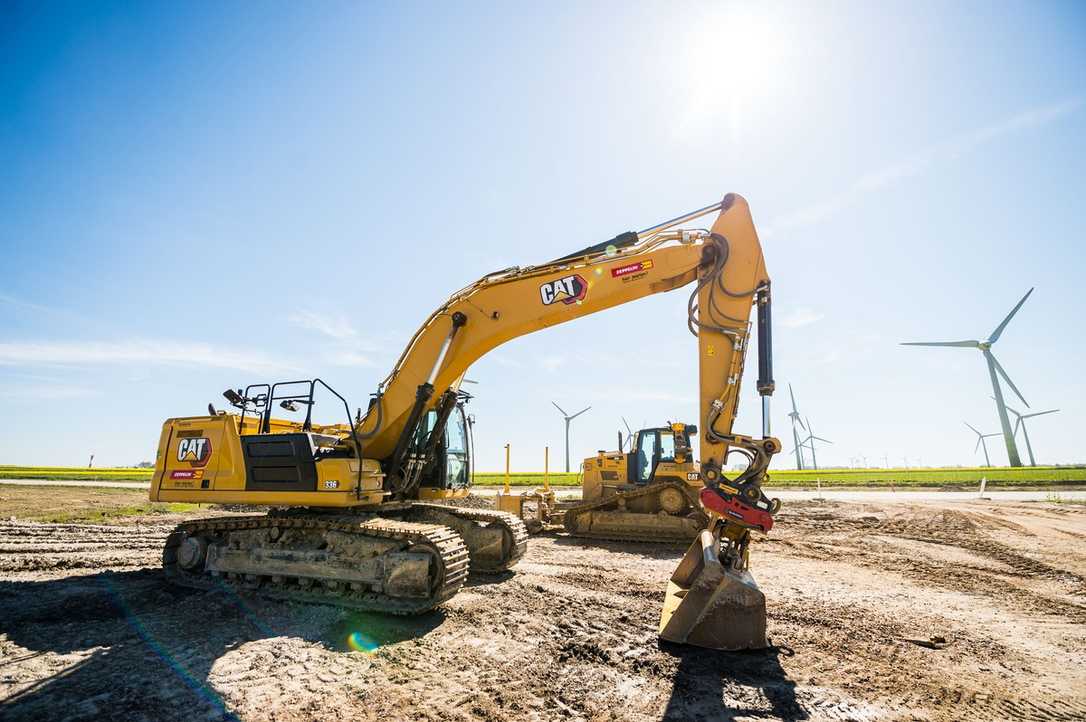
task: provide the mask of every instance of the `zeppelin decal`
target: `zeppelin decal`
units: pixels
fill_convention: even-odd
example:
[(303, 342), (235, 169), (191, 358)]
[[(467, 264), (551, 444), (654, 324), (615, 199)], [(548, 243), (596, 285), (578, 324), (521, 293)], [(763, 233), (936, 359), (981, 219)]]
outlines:
[(611, 270), (611, 277), (618, 278), (641, 272), (653, 268), (653, 262), (650, 258), (642, 261), (614, 267)]
[(181, 479), (201, 479), (203, 475), (203, 469), (191, 469), (189, 470), (176, 470), (171, 472), (170, 479), (174, 480)]
[(571, 304), (581, 301), (585, 298), (589, 286), (579, 274), (576, 274), (552, 281), (544, 283), (540, 286), (540, 294), (543, 305), (549, 305), (560, 301), (564, 304)]

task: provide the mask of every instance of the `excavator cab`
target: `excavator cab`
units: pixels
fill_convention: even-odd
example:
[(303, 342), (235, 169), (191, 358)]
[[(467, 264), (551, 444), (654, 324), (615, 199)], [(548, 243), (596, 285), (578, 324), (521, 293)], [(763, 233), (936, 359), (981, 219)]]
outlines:
[(413, 450), (416, 452), (427, 448), (431, 435), (438, 434), (427, 471), (420, 482), (419, 499), (444, 498), (458, 498), (468, 494), (472, 476), (473, 448), (470, 422), (464, 411), (463, 399), (453, 408), (441, 429), (436, 428), (439, 422), (439, 411), (431, 410), (421, 419), (416, 433)]

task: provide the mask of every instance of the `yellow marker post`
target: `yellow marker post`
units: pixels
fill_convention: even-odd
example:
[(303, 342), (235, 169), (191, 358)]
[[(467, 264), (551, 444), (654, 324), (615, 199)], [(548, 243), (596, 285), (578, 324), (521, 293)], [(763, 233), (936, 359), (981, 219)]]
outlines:
[(506, 458), (504, 484), (504, 494), (510, 494), (510, 444), (505, 444)]
[(549, 447), (545, 447), (545, 455), (544, 478), (544, 487), (545, 491), (550, 492), (549, 479)]

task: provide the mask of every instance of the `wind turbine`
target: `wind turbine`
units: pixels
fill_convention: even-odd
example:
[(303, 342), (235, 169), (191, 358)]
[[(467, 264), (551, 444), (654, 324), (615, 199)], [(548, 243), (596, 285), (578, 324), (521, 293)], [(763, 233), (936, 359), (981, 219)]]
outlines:
[(806, 431), (807, 431), (803, 421), (798, 412), (793, 390), (789, 382), (789, 389), (792, 406), (792, 410), (788, 415), (792, 423), (792, 429), (796, 459), (796, 467), (798, 471), (804, 468), (803, 463), (802, 448), (803, 442), (800, 441), (799, 434), (796, 428), (797, 424)]
[(1001, 387), (997, 375), (1003, 379), (1028, 408), (1029, 405), (990, 350), (992, 345), (997, 341), (1008, 324), (1035, 289), (1031, 288), (1022, 298), (985, 341), (973, 340), (942, 342), (908, 342), (901, 345), (975, 348), (981, 351), (986, 360), (993, 389), (993, 396), (995, 400), (1008, 455), (1010, 466), (1015, 467), (1022, 466), (1008, 417)]
[(999, 433), (983, 434), (978, 430), (967, 422), (963, 422), (968, 427), (978, 436), (978, 442), (974, 449), (974, 454), (979, 446), (983, 448), (987, 467), (991, 467), (990, 460), (985, 440), (987, 438), (998, 436), (1000, 435)]
[(575, 414), (571, 415), (567, 414), (556, 402), (552, 401), (552, 403), (560, 412), (563, 416), (565, 421), (565, 469), (566, 473), (570, 473), (569, 440), (569, 436), (570, 422), (577, 417), (590, 409), (590, 406)]
[[(625, 451), (626, 446), (630, 446), (632, 451), (632, 441), (633, 433), (625, 417), (620, 417), (627, 431), (627, 437), (625, 443), (620, 442), (620, 451)], [(620, 434), (621, 437), (621, 431)]]
[(1006, 408), (1017, 417), (1014, 429), (1014, 433), (1016, 437), (1019, 426), (1021, 426), (1024, 435), (1031, 466), (1036, 466), (1034, 456), (1025, 422), (1025, 419), (1058, 412), (1059, 409), (1050, 410), (1026, 414), (1023, 414), (1011, 407)]
[(805, 417), (806, 425), (809, 434), (803, 443), (807, 444), (812, 456), (812, 465), (814, 470), (818, 470), (815, 448), (815, 440), (821, 441), (827, 443), (832, 444), (832, 441), (813, 435), (813, 428), (809, 421), (809, 418)]

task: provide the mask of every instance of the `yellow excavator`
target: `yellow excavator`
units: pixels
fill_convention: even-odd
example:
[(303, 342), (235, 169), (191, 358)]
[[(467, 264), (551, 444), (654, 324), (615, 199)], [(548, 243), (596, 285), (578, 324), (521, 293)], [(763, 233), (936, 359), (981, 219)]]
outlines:
[(573, 536), (605, 539), (656, 542), (692, 541), (708, 522), (698, 497), (702, 485), (698, 464), (694, 461), (691, 437), (696, 437), (697, 425), (671, 422), (668, 426), (642, 429), (629, 435), (630, 451), (601, 452), (584, 460), (582, 499), (565, 508), (563, 519), (564, 528)]
[[(726, 574), (710, 604), (694, 612), (682, 599), (693, 598), (704, 573), (695, 563), (667, 595), (680, 601), (669, 616), (681, 620), (712, 618), (737, 583), (748, 589), (747, 548), (752, 530), (768, 531), (778, 505), (760, 490), (771, 458), (781, 446), (769, 433), (768, 399), (773, 390), (770, 337), (770, 282), (748, 205), (742, 197), (729, 193), (722, 201), (637, 232), (630, 231), (540, 265), (507, 268), (489, 274), (456, 293), (424, 321), (363, 411), (351, 418), (349, 403), (321, 379), (257, 384), (223, 393), (235, 411), (166, 420), (161, 433), (149, 498), (155, 501), (269, 506), (268, 513), (191, 520), (181, 523), (167, 539), (162, 560), (168, 579), (197, 588), (225, 584), (279, 598), (306, 600), (401, 614), (421, 613), (449, 599), (463, 584), (469, 572), (507, 570), (526, 552), (527, 532), (519, 518), (504, 512), (461, 508), (440, 502), (467, 494), (471, 476), (471, 430), (464, 413), (461, 385), (471, 364), (494, 347), (517, 337), (653, 294), (695, 284), (687, 305), (687, 324), (697, 339), (699, 366), (700, 500), (707, 513), (708, 551)], [(758, 308), (759, 390), (763, 400), (763, 429), (759, 439), (732, 433), (750, 328), (751, 307)], [(724, 462), (732, 452), (746, 457), (750, 465), (732, 481), (723, 476)], [(313, 420), (316, 404), (344, 413), (339, 422), (318, 424)], [(716, 212), (711, 228), (682, 228), (683, 224)], [(755, 628), (745, 646), (764, 646), (764, 597), (761, 642)], [(677, 640), (684, 632), (673, 624), (666, 637)]]

